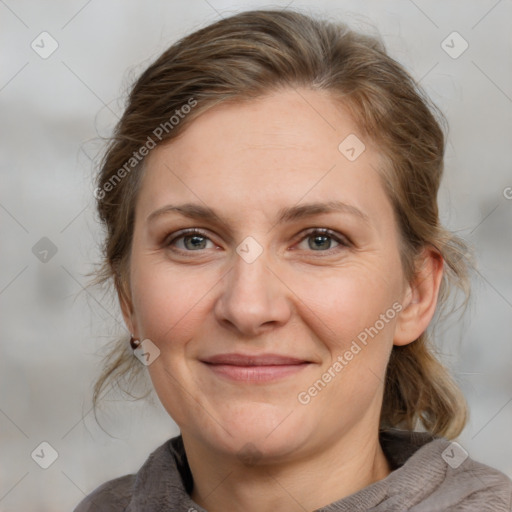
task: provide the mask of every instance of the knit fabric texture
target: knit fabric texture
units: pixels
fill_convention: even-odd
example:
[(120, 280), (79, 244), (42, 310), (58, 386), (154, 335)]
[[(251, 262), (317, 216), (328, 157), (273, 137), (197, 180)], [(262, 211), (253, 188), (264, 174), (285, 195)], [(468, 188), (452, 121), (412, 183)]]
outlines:
[[(315, 512), (444, 512), (512, 512), (512, 482), (506, 475), (495, 469), (466, 457), (460, 446), (442, 438), (437, 438), (427, 433), (413, 432), (392, 429), (379, 432), (381, 446), (393, 470), (387, 477), (320, 509)], [(189, 497), (194, 486), (181, 435), (171, 439), (154, 451), (136, 474), (121, 477), (101, 485), (78, 505), (74, 512), (207, 512)]]

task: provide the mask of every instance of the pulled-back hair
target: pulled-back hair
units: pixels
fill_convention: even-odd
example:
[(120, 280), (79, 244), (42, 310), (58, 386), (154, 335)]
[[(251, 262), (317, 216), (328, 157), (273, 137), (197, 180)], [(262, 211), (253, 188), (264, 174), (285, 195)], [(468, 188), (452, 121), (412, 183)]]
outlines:
[[(210, 25), (187, 36), (171, 46), (140, 76), (131, 90), (126, 109), (107, 148), (98, 177), (96, 199), (100, 218), (106, 229), (103, 264), (95, 282), (102, 283), (112, 280), (118, 293), (127, 296), (135, 204), (144, 168), (143, 148), (170, 141), (182, 133), (195, 118), (214, 106), (229, 101), (245, 101), (284, 89), (303, 87), (330, 92), (335, 100), (349, 110), (361, 133), (375, 144), (384, 161), (380, 174), (397, 219), (401, 236), (401, 258), (406, 276), (411, 279), (415, 270), (415, 258), (424, 246), (434, 247), (444, 259), (444, 270), (438, 302), (438, 314), (448, 307), (450, 294), (456, 287), (469, 294), (464, 242), (440, 226), (437, 195), (443, 170), (444, 135), (440, 125), (443, 118), (407, 72), (385, 52), (384, 46), (377, 38), (355, 32), (343, 24), (316, 19), (298, 12), (260, 10), (241, 13)], [(444, 366), (437, 359), (427, 331), (409, 345), (393, 347), (387, 369), (380, 428), (393, 427), (410, 429), (423, 428), (437, 435), (453, 438), (460, 434), (467, 420), (467, 411), (464, 397)], [(94, 391), (94, 405), (110, 383), (131, 385), (144, 367), (134, 357), (127, 341), (124, 337), (114, 343)]]

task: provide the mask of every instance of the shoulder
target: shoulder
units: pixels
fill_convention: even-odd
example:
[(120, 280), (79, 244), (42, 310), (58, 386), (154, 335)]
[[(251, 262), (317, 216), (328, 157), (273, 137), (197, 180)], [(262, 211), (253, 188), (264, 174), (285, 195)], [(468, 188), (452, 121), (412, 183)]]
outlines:
[(387, 493), (395, 496), (405, 508), (416, 512), (439, 511), (462, 512), (512, 512), (512, 480), (500, 471), (471, 458), (468, 453), (460, 444), (422, 432), (407, 432), (392, 429), (386, 432), (381, 432), (381, 444), (393, 469), (392, 473), (385, 479), (387, 483)]
[(74, 512), (98, 512), (102, 511), (117, 512), (125, 511), (130, 505), (133, 499), (143, 491), (147, 485), (147, 481), (153, 482), (160, 476), (168, 471), (172, 461), (171, 452), (171, 448), (174, 444), (179, 443), (180, 438), (173, 438), (164, 443), (151, 453), (143, 465), (136, 474), (129, 474), (106, 482), (101, 485), (83, 499), (74, 510)]
[(456, 442), (452, 442), (442, 438), (438, 438), (426, 444), (416, 452), (418, 462), (422, 459), (423, 473), (426, 477), (423, 487), (419, 492), (423, 494), (422, 508), (418, 510), (450, 510), (450, 512), (512, 512), (512, 480), (503, 473), (498, 470), (471, 458), (464, 448)]
[(453, 494), (458, 494), (460, 501), (451, 510), (455, 512), (464, 512), (476, 510), (480, 512), (512, 512), (512, 480), (502, 472), (487, 465), (474, 460), (468, 457), (459, 468), (453, 468), (448, 465), (445, 479), (443, 483), (444, 493), (448, 501)]
[(126, 475), (104, 483), (82, 500), (73, 512), (93, 512), (105, 510), (112, 512), (121, 512), (126, 508), (131, 498), (133, 485), (136, 477), (135, 475)]

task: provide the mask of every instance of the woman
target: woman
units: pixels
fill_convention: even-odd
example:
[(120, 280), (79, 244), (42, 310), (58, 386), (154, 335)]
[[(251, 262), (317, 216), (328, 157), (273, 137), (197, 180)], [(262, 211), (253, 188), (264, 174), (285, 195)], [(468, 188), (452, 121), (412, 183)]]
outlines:
[(460, 445), (449, 441), (461, 433), (467, 419), (464, 398), (431, 349), (426, 332), (436, 310), (442, 311), (452, 287), (466, 289), (465, 244), (440, 226), (436, 198), (442, 172), (444, 137), (431, 107), (408, 75), (373, 38), (293, 12), (255, 11), (242, 13), (195, 32), (169, 48), (136, 82), (103, 163), (96, 192), (100, 217), (106, 226), (105, 263), (99, 281), (113, 279), (131, 338), (116, 348), (96, 388), (95, 401), (113, 378), (135, 379), (135, 372), (148, 370), (156, 393), (182, 433), (154, 451), (136, 475), (128, 475), (102, 485), (78, 506), (76, 511), (296, 511), (486, 511), (511, 510), (512, 482), (502, 473), (470, 459)]

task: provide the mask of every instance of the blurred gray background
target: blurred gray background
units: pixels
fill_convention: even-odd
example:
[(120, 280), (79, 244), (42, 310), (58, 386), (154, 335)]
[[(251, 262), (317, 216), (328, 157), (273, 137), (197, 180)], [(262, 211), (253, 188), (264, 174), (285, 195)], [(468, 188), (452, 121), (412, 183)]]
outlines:
[[(134, 78), (162, 51), (181, 36), (236, 11), (275, 6), (295, 8), (342, 20), (363, 31), (374, 26), (381, 32), (391, 54), (417, 78), (448, 118), (450, 127), (445, 176), (440, 196), (443, 221), (474, 245), (478, 262), (471, 306), (464, 318), (437, 329), (439, 347), (465, 393), (471, 408), (471, 419), (459, 442), (473, 458), (498, 468), (512, 477), (512, 142), (512, 1), (503, 0), (461, 1), (422, 0), (278, 2), (211, 0), (166, 1), (104, 0), (41, 1), (29, 0), (0, 0), (0, 166), (1, 170), (0, 221), (2, 229), (0, 291), (1, 323), (0, 394), (0, 512), (70, 510), (91, 490), (104, 481), (138, 469), (150, 452), (178, 430), (156, 400), (139, 402), (117, 399), (104, 404), (100, 429), (91, 410), (91, 385), (99, 369), (101, 350), (113, 335), (125, 332), (117, 306), (109, 295), (86, 287), (94, 263), (98, 262), (101, 233), (93, 210), (93, 171), (104, 137), (108, 136), (123, 108), (123, 94)], [(47, 469), (40, 468), (58, 457)]]

